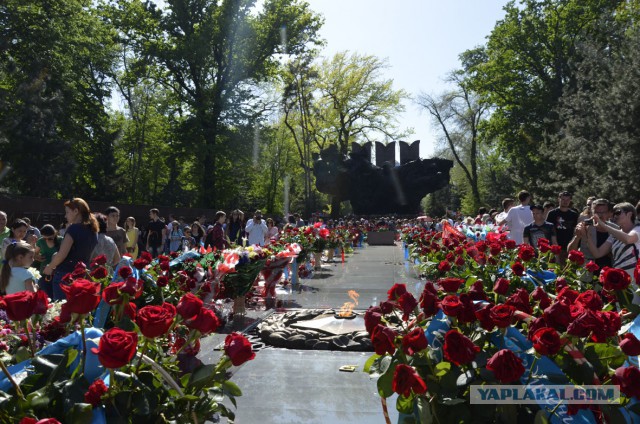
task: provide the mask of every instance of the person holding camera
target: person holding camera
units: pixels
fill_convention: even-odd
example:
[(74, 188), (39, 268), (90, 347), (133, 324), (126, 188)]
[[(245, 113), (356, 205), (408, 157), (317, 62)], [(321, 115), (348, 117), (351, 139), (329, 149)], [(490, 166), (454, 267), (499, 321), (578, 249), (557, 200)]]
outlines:
[(248, 241), (249, 245), (257, 245), (264, 246), (265, 242), (265, 238), (268, 234), (268, 230), (267, 226), (265, 222), (262, 218), (262, 214), (260, 210), (256, 210), (253, 219), (249, 219), (245, 228), (245, 230), (248, 235)]
[(609, 238), (609, 234), (606, 228), (597, 228), (594, 224), (593, 216), (597, 216), (602, 221), (606, 222), (608, 226), (615, 228), (620, 228), (615, 224), (609, 222), (612, 215), (612, 204), (606, 199), (601, 198), (593, 201), (591, 205), (592, 212), (590, 213), (591, 218), (585, 219), (578, 223), (575, 230), (575, 235), (567, 247), (568, 250), (580, 250), (584, 254), (586, 262), (592, 260), (602, 269), (604, 266), (612, 267), (612, 258), (610, 252), (598, 258), (594, 257), (588, 246), (588, 237), (591, 237), (595, 242), (596, 248), (600, 248)]
[[(595, 258), (600, 258), (611, 252), (612, 256), (612, 267), (624, 270), (630, 275), (634, 288), (637, 288), (634, 276), (634, 270), (638, 259), (640, 248), (640, 225), (636, 225), (636, 210), (634, 206), (627, 202), (616, 204), (613, 208), (613, 222), (620, 227), (616, 228), (608, 224), (597, 215), (593, 215), (593, 225), (597, 230), (606, 231), (609, 235), (608, 239), (602, 245), (598, 247), (594, 238), (587, 233), (587, 239), (588, 247)], [(634, 294), (634, 303), (640, 303), (640, 297)]]

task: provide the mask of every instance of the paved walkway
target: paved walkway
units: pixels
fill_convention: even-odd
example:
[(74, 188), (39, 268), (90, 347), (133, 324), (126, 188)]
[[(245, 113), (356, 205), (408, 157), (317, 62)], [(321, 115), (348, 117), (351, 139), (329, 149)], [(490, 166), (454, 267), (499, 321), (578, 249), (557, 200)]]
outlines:
[[(377, 394), (376, 382), (361, 370), (371, 353), (318, 351), (277, 349), (266, 349), (257, 353), (256, 358), (236, 370), (233, 379), (243, 391), (243, 395), (237, 399), (236, 423), (243, 424), (297, 424), (384, 423), (380, 400)], [(337, 262), (323, 265), (323, 270), (315, 274), (313, 279), (302, 279), (302, 292), (280, 292), (277, 297), (285, 302), (285, 307), (300, 308), (338, 308), (349, 299), (346, 291), (355, 290), (360, 294), (357, 309), (366, 309), (372, 304), (386, 299), (388, 290), (394, 282), (406, 283), (409, 290), (418, 295), (422, 289), (422, 284), (404, 260), (402, 247), (397, 246), (367, 246), (348, 256), (343, 265), (337, 257)], [(387, 401), (392, 422), (397, 422), (394, 396)], [(342, 365), (356, 365), (356, 371), (352, 373), (338, 371)]]

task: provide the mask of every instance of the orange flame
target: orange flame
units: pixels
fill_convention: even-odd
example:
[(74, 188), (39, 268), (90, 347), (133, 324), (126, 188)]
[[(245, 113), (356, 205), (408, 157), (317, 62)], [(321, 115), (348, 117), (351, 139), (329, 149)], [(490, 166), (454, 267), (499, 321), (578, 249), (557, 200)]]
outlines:
[(352, 315), (352, 311), (354, 306), (358, 305), (358, 301), (359, 295), (355, 290), (348, 290), (348, 296), (355, 302), (345, 302), (337, 314), (338, 316), (343, 317), (348, 317)]

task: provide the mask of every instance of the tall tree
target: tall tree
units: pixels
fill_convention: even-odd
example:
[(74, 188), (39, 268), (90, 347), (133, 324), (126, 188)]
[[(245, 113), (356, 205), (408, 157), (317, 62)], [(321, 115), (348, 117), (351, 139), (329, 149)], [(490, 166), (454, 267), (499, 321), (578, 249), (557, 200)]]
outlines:
[[(171, 88), (188, 108), (199, 128), (201, 144), (198, 148), (201, 190), (200, 204), (212, 206), (221, 202), (220, 167), (228, 150), (225, 135), (225, 127), (250, 121), (252, 112), (245, 107), (255, 101), (251, 88), (253, 84), (272, 75), (277, 65), (276, 54), (285, 53), (295, 55), (306, 49), (306, 44), (314, 42), (321, 20), (309, 10), (307, 4), (294, 0), (266, 0), (258, 11), (254, 10), (255, 0), (168, 0), (166, 13), (159, 12), (151, 3), (144, 3), (145, 16), (135, 21), (146, 22), (151, 18), (157, 24), (134, 29), (141, 55), (149, 56), (167, 71), (157, 79), (162, 84)], [(134, 9), (129, 4), (142, 4), (139, 0), (131, 2), (122, 0), (118, 6), (126, 13)], [(282, 31), (286, 32), (286, 45), (281, 38)]]
[(283, 112), (282, 122), (289, 132), (298, 152), (299, 164), (303, 171), (303, 191), (305, 208), (304, 212), (305, 216), (309, 216), (313, 208), (312, 202), (313, 184), (313, 155), (324, 147), (325, 141), (318, 136), (317, 125), (317, 107), (314, 95), (317, 84), (318, 73), (316, 68), (313, 64), (314, 54), (307, 54), (288, 62), (282, 73), (283, 83), (283, 94), (282, 98)]
[(418, 104), (429, 112), (439, 129), (443, 140), (452, 156), (464, 175), (471, 192), (471, 209), (475, 210), (482, 204), (478, 160), (480, 152), (480, 144), (483, 138), (482, 123), (489, 115), (489, 104), (470, 89), (466, 80), (464, 71), (458, 71), (450, 74), (448, 81), (454, 84), (454, 89), (436, 97), (422, 93), (418, 99)]
[(545, 137), (557, 133), (562, 126), (561, 118), (555, 110), (564, 89), (575, 84), (573, 60), (578, 59), (576, 45), (584, 37), (597, 34), (600, 21), (614, 16), (622, 0), (521, 0), (518, 4), (511, 0), (505, 7), (505, 16), (493, 29), (485, 46), (469, 51), (462, 57), (473, 76), (473, 88), (497, 107), (490, 118), (492, 137), (513, 164), (513, 174), (523, 186), (535, 187), (546, 179), (549, 171), (555, 164), (541, 159), (538, 150)]
[[(585, 199), (589, 196), (594, 195), (616, 201), (630, 201), (634, 203), (640, 198), (640, 193), (635, 172), (640, 156), (640, 29), (629, 29), (626, 25), (618, 26), (618, 35), (604, 42), (593, 40), (580, 46), (580, 52), (583, 58), (576, 67), (576, 88), (565, 93), (558, 109), (565, 124), (560, 132), (552, 138), (547, 151), (547, 158), (563, 158), (563, 165), (554, 169), (551, 175), (554, 181), (564, 182), (564, 188), (571, 188), (579, 198)], [(557, 182), (552, 188), (559, 189)]]
[[(397, 116), (405, 110), (402, 101), (408, 98), (408, 94), (403, 90), (393, 89), (393, 79), (384, 79), (382, 73), (388, 66), (386, 61), (370, 55), (361, 55), (357, 53), (339, 52), (330, 59), (325, 59), (319, 68), (318, 87), (320, 94), (317, 110), (318, 123), (315, 136), (337, 144), (340, 154), (345, 156), (349, 153), (352, 142), (371, 141), (382, 138), (393, 141), (400, 139), (409, 134), (411, 131), (401, 131), (397, 125)], [(341, 204), (335, 197), (331, 200), (331, 213), (334, 218), (340, 215)]]
[(90, 0), (52, 0), (45, 2), (26, 2), (19, 0), (6, 0), (0, 7), (0, 94), (4, 101), (0, 113), (0, 156), (12, 163), (14, 171), (6, 181), (10, 188), (20, 193), (42, 196), (65, 195), (92, 195), (97, 192), (106, 198), (117, 197), (118, 177), (113, 158), (113, 147), (117, 132), (110, 128), (106, 107), (110, 95), (109, 76), (115, 63), (113, 30), (100, 19)]
[(404, 90), (393, 89), (393, 79), (384, 79), (381, 73), (389, 67), (387, 61), (371, 55), (361, 55), (357, 53), (339, 52), (330, 59), (325, 59), (319, 68), (318, 88), (321, 94), (321, 102), (318, 107), (324, 130), (324, 136), (333, 143), (337, 143), (341, 154), (347, 155), (350, 149), (350, 142), (374, 141), (382, 137), (388, 140), (396, 140), (408, 135), (408, 131), (401, 131), (397, 124), (398, 115), (406, 110), (402, 102), (409, 97)]

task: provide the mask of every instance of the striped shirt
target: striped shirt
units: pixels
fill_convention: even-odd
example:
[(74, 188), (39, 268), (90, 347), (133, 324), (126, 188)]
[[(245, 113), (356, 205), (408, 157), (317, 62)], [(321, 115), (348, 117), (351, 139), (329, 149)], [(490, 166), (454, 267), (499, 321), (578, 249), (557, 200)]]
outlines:
[(611, 251), (613, 258), (613, 267), (621, 269), (625, 271), (630, 275), (633, 282), (634, 282), (634, 270), (638, 260), (638, 254), (640, 251), (640, 226), (635, 226), (629, 233), (629, 235), (637, 234), (638, 240), (634, 243), (626, 244), (623, 242), (618, 240), (611, 235), (607, 241), (612, 245)]

